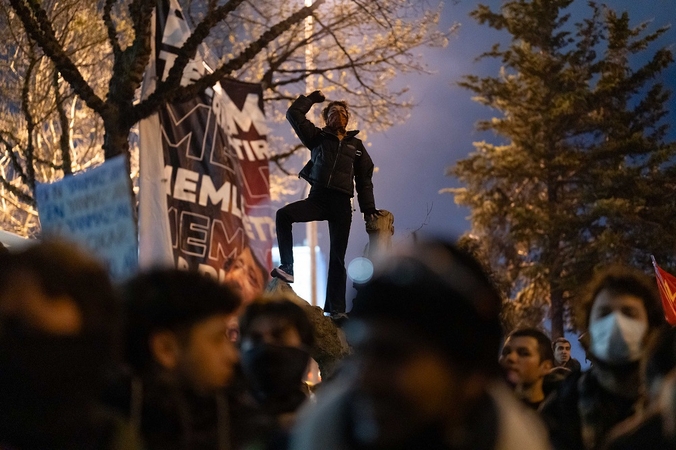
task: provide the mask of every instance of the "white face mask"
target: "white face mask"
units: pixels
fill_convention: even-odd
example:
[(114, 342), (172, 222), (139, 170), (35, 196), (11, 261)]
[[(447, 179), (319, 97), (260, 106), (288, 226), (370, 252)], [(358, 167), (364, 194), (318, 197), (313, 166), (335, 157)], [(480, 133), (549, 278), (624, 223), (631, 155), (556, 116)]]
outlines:
[(641, 357), (643, 339), (647, 330), (647, 324), (641, 321), (630, 318), (618, 312), (614, 312), (592, 322), (591, 321), (589, 329), (591, 340), (591, 351), (596, 357), (605, 362), (610, 363), (620, 363), (637, 361)]

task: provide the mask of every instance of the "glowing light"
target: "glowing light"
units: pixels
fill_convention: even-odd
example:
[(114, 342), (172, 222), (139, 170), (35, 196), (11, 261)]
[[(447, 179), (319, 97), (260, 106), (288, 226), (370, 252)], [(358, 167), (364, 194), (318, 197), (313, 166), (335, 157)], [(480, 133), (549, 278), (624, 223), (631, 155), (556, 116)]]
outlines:
[(372, 277), (374, 272), (374, 268), (372, 263), (369, 259), (362, 257), (357, 257), (350, 262), (347, 269), (347, 273), (350, 278), (356, 283), (360, 284), (368, 282)]

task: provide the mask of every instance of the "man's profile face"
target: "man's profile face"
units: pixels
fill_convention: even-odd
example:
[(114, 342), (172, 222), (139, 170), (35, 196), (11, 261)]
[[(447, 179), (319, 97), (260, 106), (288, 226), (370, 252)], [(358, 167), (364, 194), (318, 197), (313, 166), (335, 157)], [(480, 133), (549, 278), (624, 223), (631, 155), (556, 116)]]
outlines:
[(544, 377), (551, 368), (551, 363), (548, 361), (541, 361), (537, 338), (529, 336), (517, 336), (515, 337), (509, 337), (504, 344), (499, 361), (506, 374), (507, 381), (514, 386), (531, 386)]
[(560, 365), (564, 364), (570, 360), (570, 355), (571, 347), (570, 343), (564, 342), (558, 342), (555, 347), (554, 354), (556, 362)]
[(228, 322), (232, 315), (228, 314), (218, 314), (201, 321), (192, 326), (186, 339), (181, 345), (179, 360), (179, 370), (184, 377), (197, 392), (206, 393), (228, 386), (232, 380), (234, 373), (234, 367), (239, 359), (238, 351), (228, 335)]
[(444, 353), (402, 325), (385, 321), (355, 322), (349, 324), (352, 328), (350, 342), (354, 349), (355, 389), (351, 413), (355, 425), (353, 433), (354, 437), (363, 444), (388, 446), (399, 445), (431, 425), (453, 423), (454, 412), (464, 407), (462, 392), (463, 384)]
[(346, 109), (341, 105), (335, 104), (330, 107), (327, 113), (327, 124), (330, 128), (337, 129), (344, 129), (347, 127), (348, 119), (348, 113)]

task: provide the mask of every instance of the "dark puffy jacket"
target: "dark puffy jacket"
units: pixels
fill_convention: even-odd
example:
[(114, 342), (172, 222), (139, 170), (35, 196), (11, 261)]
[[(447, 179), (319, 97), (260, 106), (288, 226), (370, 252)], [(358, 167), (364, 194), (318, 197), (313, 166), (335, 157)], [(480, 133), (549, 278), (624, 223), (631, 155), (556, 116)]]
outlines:
[[(552, 446), (556, 450), (565, 450), (596, 449), (601, 448), (610, 430), (616, 425), (629, 417), (635, 412), (634, 406), (638, 398), (625, 398), (604, 389), (596, 379), (592, 370), (582, 373), (572, 373), (563, 380), (557, 390), (548, 397), (540, 408), (540, 415), (549, 429)], [(586, 429), (586, 439), (583, 440), (583, 429)]]
[(321, 187), (333, 189), (352, 196), (356, 185), (359, 206), (362, 212), (375, 208), (372, 179), (374, 165), (361, 140), (356, 137), (358, 130), (349, 131), (342, 141), (333, 133), (326, 128), (320, 129), (307, 119), (306, 115), (314, 103), (303, 95), (293, 102), (286, 114), (287, 119), (294, 129), (301, 141), (311, 152), (311, 158), (298, 175), (305, 179), (314, 187)]

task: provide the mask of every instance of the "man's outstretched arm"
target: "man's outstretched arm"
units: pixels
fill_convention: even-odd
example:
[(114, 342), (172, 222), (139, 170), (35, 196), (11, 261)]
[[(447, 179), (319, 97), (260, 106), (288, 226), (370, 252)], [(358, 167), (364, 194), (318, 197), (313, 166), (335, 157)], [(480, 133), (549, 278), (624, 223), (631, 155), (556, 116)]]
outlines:
[(312, 149), (314, 145), (313, 141), (317, 135), (321, 132), (321, 129), (314, 125), (311, 121), (307, 119), (306, 115), (314, 104), (325, 101), (325, 96), (319, 91), (315, 91), (306, 96), (302, 95), (291, 104), (286, 114), (286, 118), (293, 128), (301, 141), (306, 147)]

